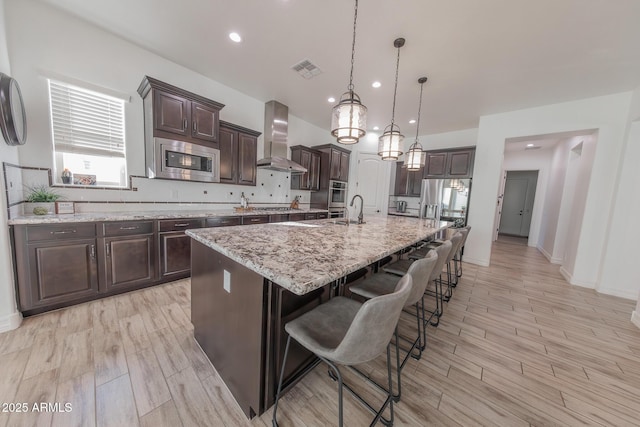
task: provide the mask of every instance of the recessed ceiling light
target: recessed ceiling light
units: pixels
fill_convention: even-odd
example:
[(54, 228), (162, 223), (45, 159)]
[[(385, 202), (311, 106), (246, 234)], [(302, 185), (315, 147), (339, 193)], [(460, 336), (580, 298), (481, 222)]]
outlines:
[(335, 102), (335, 98), (333, 97), (329, 97), (328, 100), (328, 102), (333, 103)]
[(532, 147), (535, 145), (533, 143), (529, 143), (528, 145), (527, 143), (527, 147)]
[(237, 33), (236, 32), (232, 32), (229, 34), (229, 38), (233, 41), (237, 43), (241, 42), (242, 40), (241, 36)]
[(373, 129), (375, 131), (379, 130), (379, 127), (378, 126), (374, 126)]
[(377, 81), (376, 81), (372, 83), (372, 87), (374, 88), (378, 88), (381, 87), (381, 82)]
[(414, 119), (412, 119), (410, 120), (409, 121), (410, 124), (415, 124), (416, 122), (416, 120)]

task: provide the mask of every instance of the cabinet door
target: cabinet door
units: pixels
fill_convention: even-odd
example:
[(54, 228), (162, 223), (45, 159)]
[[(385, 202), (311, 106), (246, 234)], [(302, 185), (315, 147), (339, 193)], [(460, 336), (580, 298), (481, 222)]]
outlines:
[(221, 127), (219, 131), (220, 166), (220, 183), (228, 183), (233, 184), (237, 183), (237, 174), (238, 156), (237, 141), (238, 133), (223, 127)]
[(348, 180), (349, 172), (349, 168), (350, 154), (348, 153), (340, 152), (340, 175), (339, 180), (347, 182)]
[(321, 157), (319, 153), (311, 153), (310, 166), (308, 174), (309, 174), (309, 190), (314, 191), (318, 191), (320, 188), (320, 169)]
[(256, 186), (257, 161), (257, 138), (242, 133), (238, 133), (238, 174), (237, 183), (243, 185), (249, 185)]
[(157, 90), (155, 91), (154, 120), (154, 129), (180, 135), (188, 136), (189, 132), (188, 130), (189, 110), (190, 102), (184, 98), (168, 93)]
[(474, 153), (473, 149), (468, 151), (450, 152), (449, 154), (447, 171), (449, 176), (457, 178), (466, 178), (471, 177), (472, 173), (473, 161)]
[(407, 191), (408, 171), (404, 166), (404, 162), (396, 162), (396, 172), (395, 179), (394, 194), (398, 196), (399, 195), (406, 195)]
[(341, 152), (337, 150), (332, 149), (330, 152), (330, 180), (341, 180), (341, 167), (340, 163), (341, 157)]
[(407, 196), (421, 196), (421, 186), (424, 172), (422, 168), (416, 171), (407, 171), (408, 178), (407, 179)]
[(447, 157), (447, 152), (437, 152), (433, 153), (427, 152), (426, 157), (424, 173), (424, 178), (444, 178), (446, 173)]
[(160, 245), (160, 269), (161, 277), (165, 277), (175, 275), (186, 275), (190, 272), (191, 250), (191, 238), (182, 232), (159, 233)]
[(105, 249), (106, 283), (107, 291), (118, 289), (124, 289), (141, 285), (152, 281), (155, 277), (155, 263), (153, 253), (155, 245), (155, 240), (153, 235), (139, 235), (117, 238), (109, 238), (105, 239)]
[(219, 136), (219, 109), (210, 107), (210, 106), (196, 102), (191, 102), (191, 118), (192, 122), (191, 137), (204, 141), (217, 143)]
[[(21, 302), (27, 304), (20, 309), (25, 310), (53, 304), (72, 302), (79, 299), (92, 296), (98, 293), (98, 280), (96, 256), (96, 239), (91, 239), (45, 242), (28, 245), (29, 269), (29, 280), (20, 284)], [(31, 295), (27, 302), (22, 298), (24, 293)]]
[(311, 161), (311, 152), (304, 150), (300, 150), (300, 163), (303, 167), (307, 169), (306, 173), (296, 176), (297, 179), (299, 176), (299, 190), (309, 190), (310, 186)]

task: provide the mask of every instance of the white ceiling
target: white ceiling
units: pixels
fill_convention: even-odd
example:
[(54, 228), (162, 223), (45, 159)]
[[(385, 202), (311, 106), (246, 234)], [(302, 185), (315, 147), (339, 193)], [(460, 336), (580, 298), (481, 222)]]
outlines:
[[(404, 36), (407, 44), (401, 50), (396, 121), (408, 138), (415, 134), (415, 126), (407, 122), (417, 115), (420, 76), (427, 75), (420, 134), (478, 127), (478, 116), (630, 90), (640, 86), (640, 0), (364, 0), (359, 3), (354, 82), (356, 91), (369, 109), (368, 127), (379, 126), (383, 128), (390, 123), (396, 55), (393, 39)], [(326, 101), (329, 96), (339, 98), (348, 85), (354, 0), (109, 0), (42, 0), (93, 23), (164, 57), (263, 101), (275, 99), (288, 105), (291, 113), (323, 128), (329, 129), (331, 104)], [(291, 65), (308, 58), (324, 72), (308, 81), (291, 70)], [(243, 42), (235, 45), (227, 36), (232, 30), (242, 34)], [(370, 87), (374, 79), (383, 82), (380, 90)]]

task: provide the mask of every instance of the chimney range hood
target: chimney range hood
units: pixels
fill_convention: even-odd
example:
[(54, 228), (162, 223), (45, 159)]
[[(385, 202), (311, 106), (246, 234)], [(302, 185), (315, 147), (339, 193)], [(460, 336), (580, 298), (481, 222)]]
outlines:
[(307, 169), (297, 163), (287, 159), (288, 114), (288, 107), (274, 100), (265, 103), (264, 158), (257, 162), (257, 168), (285, 172), (289, 172), (293, 174), (302, 174), (307, 172)]

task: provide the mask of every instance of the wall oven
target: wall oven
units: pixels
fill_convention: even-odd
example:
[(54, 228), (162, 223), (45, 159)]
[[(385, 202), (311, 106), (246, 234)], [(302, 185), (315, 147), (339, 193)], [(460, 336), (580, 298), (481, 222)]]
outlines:
[(147, 153), (148, 177), (153, 178), (159, 178), (208, 182), (220, 182), (220, 151), (214, 148), (182, 141), (173, 140), (162, 138), (154, 138), (153, 153)]
[(347, 184), (346, 182), (330, 180), (329, 182), (328, 203), (328, 208), (346, 208), (347, 200)]

